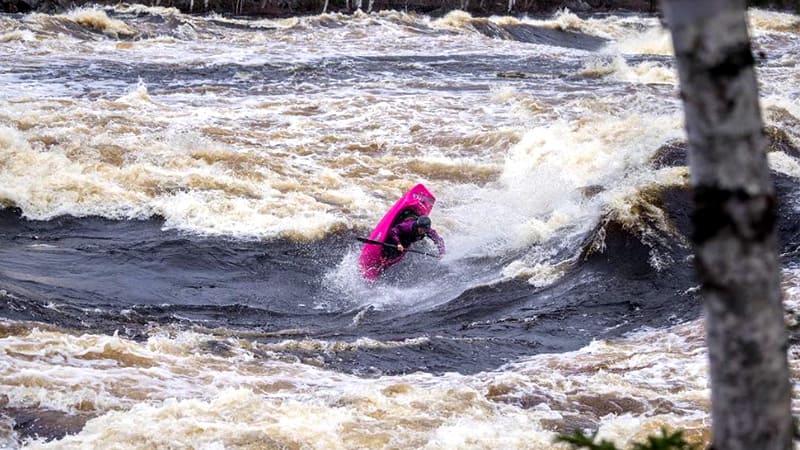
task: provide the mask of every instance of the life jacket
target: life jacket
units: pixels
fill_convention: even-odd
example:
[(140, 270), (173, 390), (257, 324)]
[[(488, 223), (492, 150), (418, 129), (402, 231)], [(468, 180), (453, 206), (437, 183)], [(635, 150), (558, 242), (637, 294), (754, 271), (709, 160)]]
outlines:
[(411, 209), (405, 209), (398, 214), (394, 222), (393, 221), (393, 226), (408, 220), (416, 220), (419, 216), (415, 210)]

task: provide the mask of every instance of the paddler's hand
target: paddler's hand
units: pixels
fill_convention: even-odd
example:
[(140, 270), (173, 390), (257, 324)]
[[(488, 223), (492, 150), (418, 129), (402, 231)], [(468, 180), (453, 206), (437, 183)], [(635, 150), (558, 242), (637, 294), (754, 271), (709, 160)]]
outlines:
[(398, 244), (396, 248), (397, 248), (398, 251), (402, 253), (404, 250), (404, 248), (402, 244)]

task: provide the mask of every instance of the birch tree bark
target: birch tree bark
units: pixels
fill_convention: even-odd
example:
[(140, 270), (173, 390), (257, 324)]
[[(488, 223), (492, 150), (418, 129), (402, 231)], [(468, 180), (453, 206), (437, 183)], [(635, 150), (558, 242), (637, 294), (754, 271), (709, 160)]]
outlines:
[(713, 449), (719, 450), (790, 449), (792, 444), (791, 390), (786, 352), (787, 340), (780, 290), (780, 271), (775, 230), (776, 199), (766, 158), (766, 139), (763, 135), (753, 58), (747, 30), (745, 1), (740, 0), (662, 0), (665, 16), (671, 31), (677, 61), (689, 146), (689, 160), (695, 208), (693, 214), (695, 258), (705, 309), (712, 396)]

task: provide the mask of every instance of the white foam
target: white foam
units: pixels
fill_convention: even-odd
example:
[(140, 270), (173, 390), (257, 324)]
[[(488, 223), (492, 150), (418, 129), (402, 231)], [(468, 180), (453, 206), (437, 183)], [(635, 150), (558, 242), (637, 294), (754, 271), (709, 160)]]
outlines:
[[(41, 407), (69, 412), (80, 410), (98, 415), (78, 434), (48, 443), (38, 440), (29, 443), (28, 448), (57, 448), (161, 446), (171, 442), (189, 442), (196, 447), (208, 445), (238, 446), (261, 442), (322, 448), (373, 446), (379, 443), (401, 447), (458, 448), (501, 445), (505, 448), (547, 448), (556, 436), (547, 423), (562, 423), (577, 414), (599, 423), (602, 435), (622, 444), (640, 436), (649, 424), (707, 429), (708, 388), (700, 321), (666, 330), (643, 331), (618, 341), (596, 341), (577, 352), (532, 356), (493, 371), (466, 376), (452, 373), (438, 376), (422, 373), (365, 379), (304, 364), (280, 354), (291, 349), (330, 355), (359, 348), (425, 345), (424, 338), (389, 343), (366, 339), (343, 343), (292, 339), (270, 344), (165, 329), (142, 344), (111, 336), (74, 336), (55, 331), (34, 330), (29, 333), (7, 335), (0, 340), (7, 352), (0, 366), (2, 385), (12, 407)], [(642, 406), (637, 412), (616, 414), (615, 398)], [(225, 353), (216, 356), (205, 343), (224, 343)]]
[(631, 67), (621, 55), (617, 55), (609, 59), (600, 57), (589, 60), (580, 71), (579, 75), (590, 77), (600, 77), (608, 79), (626, 82), (652, 84), (677, 84), (677, 74), (674, 68), (666, 67), (658, 62), (641, 62)]

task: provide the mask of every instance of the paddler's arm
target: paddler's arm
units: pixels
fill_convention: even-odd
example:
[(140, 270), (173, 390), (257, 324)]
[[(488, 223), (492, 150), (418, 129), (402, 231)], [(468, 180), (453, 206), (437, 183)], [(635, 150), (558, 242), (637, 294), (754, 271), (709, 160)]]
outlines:
[(436, 245), (438, 249), (440, 258), (444, 256), (446, 250), (444, 241), (438, 234), (434, 229), (429, 229), (427, 233), (427, 237), (429, 237)]
[(392, 244), (396, 244), (397, 249), (401, 254), (404, 250), (404, 248), (400, 241), (398, 226), (395, 226), (390, 229), (387, 237), (386, 242)]

